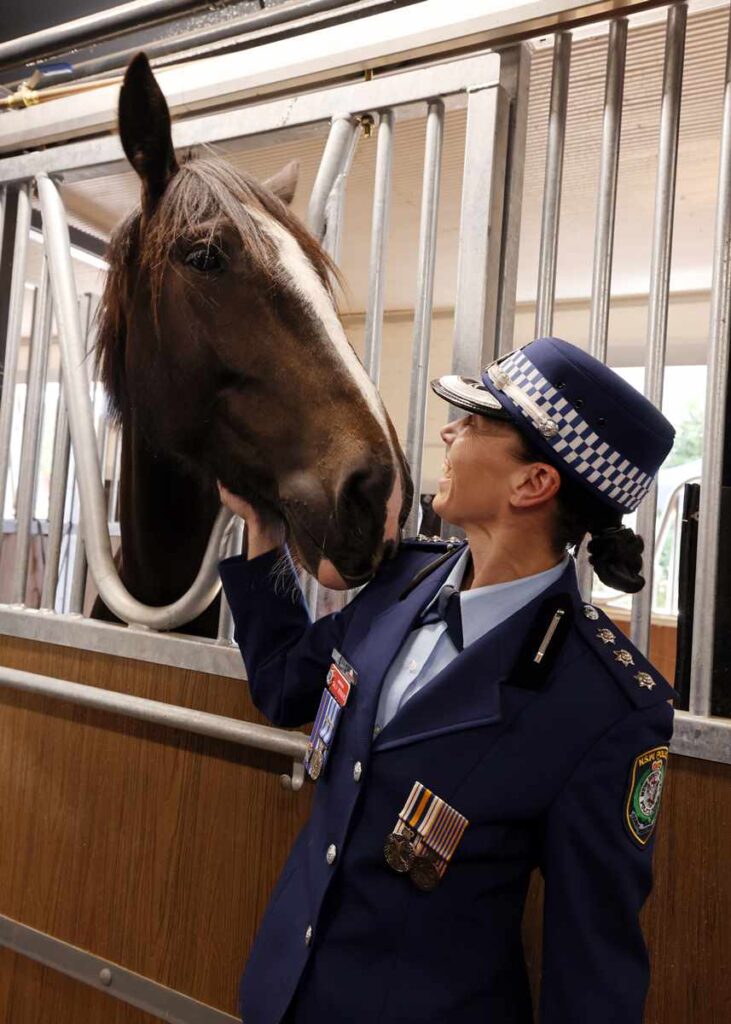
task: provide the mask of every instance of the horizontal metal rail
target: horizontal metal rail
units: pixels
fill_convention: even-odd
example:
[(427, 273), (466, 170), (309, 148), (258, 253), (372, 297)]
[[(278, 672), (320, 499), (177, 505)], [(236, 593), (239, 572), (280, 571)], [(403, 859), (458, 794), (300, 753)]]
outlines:
[(301, 733), (286, 731), (105, 689), (1, 666), (0, 671), (0, 688), (8, 688), (131, 718), (290, 757), (295, 761), (293, 775), (287, 788), (300, 789), (303, 781), (302, 763), (307, 747), (307, 736)]
[(0, 946), (10, 949), (48, 967), (144, 1011), (171, 1024), (239, 1024), (240, 1019), (111, 962), (6, 916), (0, 914)]
[(45, 175), (38, 175), (37, 184), (43, 216), (45, 237), (61, 354), (62, 376), (84, 522), (84, 544), (89, 567), (102, 600), (123, 621), (157, 629), (171, 629), (194, 619), (209, 607), (220, 589), (218, 562), (223, 536), (232, 514), (225, 507), (220, 510), (197, 576), (187, 593), (169, 605), (152, 608), (136, 600), (121, 582), (112, 554), (107, 521), (107, 503), (101, 480), (101, 471), (89, 395), (89, 382), (85, 365), (85, 346), (80, 321), (64, 207), (56, 185)]
[[(466, 91), (470, 86), (498, 84), (501, 59), (494, 53), (447, 63), (443, 65), (396, 74), (326, 90), (298, 95), (178, 121), (172, 125), (173, 142), (177, 149), (249, 139), (255, 144), (270, 132), (301, 129), (330, 123), (334, 113), (348, 113), (355, 116), (386, 108), (418, 106), (414, 113), (423, 114), (423, 101), (433, 95), (457, 97), (454, 104), (465, 105)], [(41, 173), (63, 173), (65, 181), (123, 171), (129, 168), (117, 134), (62, 145), (0, 160), (0, 183), (26, 179)]]

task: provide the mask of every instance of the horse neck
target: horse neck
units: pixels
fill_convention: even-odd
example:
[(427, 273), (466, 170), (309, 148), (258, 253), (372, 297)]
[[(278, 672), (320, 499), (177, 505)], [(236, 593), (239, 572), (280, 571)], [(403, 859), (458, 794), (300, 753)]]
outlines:
[(208, 485), (184, 469), (175, 461), (150, 450), (131, 419), (123, 423), (120, 488), (121, 578), (133, 596), (147, 604), (158, 605), (171, 603), (183, 595), (197, 575), (220, 504), (215, 484)]

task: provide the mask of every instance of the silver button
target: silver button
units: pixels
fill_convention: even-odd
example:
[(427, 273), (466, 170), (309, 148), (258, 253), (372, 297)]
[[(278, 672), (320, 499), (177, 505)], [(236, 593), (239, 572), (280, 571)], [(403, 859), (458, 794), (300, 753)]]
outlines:
[(362, 764), (360, 761), (356, 761), (353, 768), (353, 778), (355, 782), (360, 782), (362, 775)]
[(335, 844), (330, 844), (327, 850), (326, 855), (326, 860), (329, 865), (331, 865), (335, 862), (337, 855), (337, 848)]
[(585, 604), (583, 607), (584, 616), (591, 620), (596, 620), (599, 618), (599, 614), (596, 608), (589, 604)]
[(413, 674), (417, 671), (419, 667), (418, 662), (414, 659), (412, 659), (408, 662), (407, 667), (408, 671)]
[(311, 925), (308, 925), (305, 934), (305, 942), (307, 946), (311, 945), (313, 936), (313, 929)]
[(374, 739), (378, 736), (381, 731), (381, 727), (377, 725), (374, 728), (373, 733), (373, 737)]

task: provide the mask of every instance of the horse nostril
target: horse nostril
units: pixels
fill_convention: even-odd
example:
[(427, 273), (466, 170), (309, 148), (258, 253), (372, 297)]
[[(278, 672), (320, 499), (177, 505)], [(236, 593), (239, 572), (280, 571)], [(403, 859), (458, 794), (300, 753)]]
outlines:
[(366, 465), (351, 471), (343, 483), (340, 491), (338, 503), (340, 509), (344, 511), (374, 511), (379, 514), (385, 509), (390, 474), (380, 466)]

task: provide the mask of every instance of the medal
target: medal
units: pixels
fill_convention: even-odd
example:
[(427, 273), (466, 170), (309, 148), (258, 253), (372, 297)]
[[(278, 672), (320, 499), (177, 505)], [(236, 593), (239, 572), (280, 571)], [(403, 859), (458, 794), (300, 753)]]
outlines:
[(396, 873), (408, 873), (415, 885), (424, 891), (431, 891), (438, 885), (468, 824), (467, 819), (421, 783), (416, 782), (399, 814), (397, 824), (385, 840), (384, 851), (386, 862)]
[(421, 855), (415, 857), (409, 873), (412, 881), (417, 887), (423, 891), (431, 891), (437, 886), (441, 878), (441, 875), (437, 867), (429, 857)]
[(390, 833), (387, 837), (384, 847), (385, 858), (390, 867), (398, 873), (405, 873), (409, 871), (414, 860), (413, 832), (399, 822), (397, 828), (402, 830)]
[(340, 717), (357, 683), (357, 673), (337, 650), (332, 650), (333, 661), (328, 671), (325, 686), (309, 740), (304, 760), (305, 769), (312, 780), (317, 781), (324, 771), (339, 723)]

